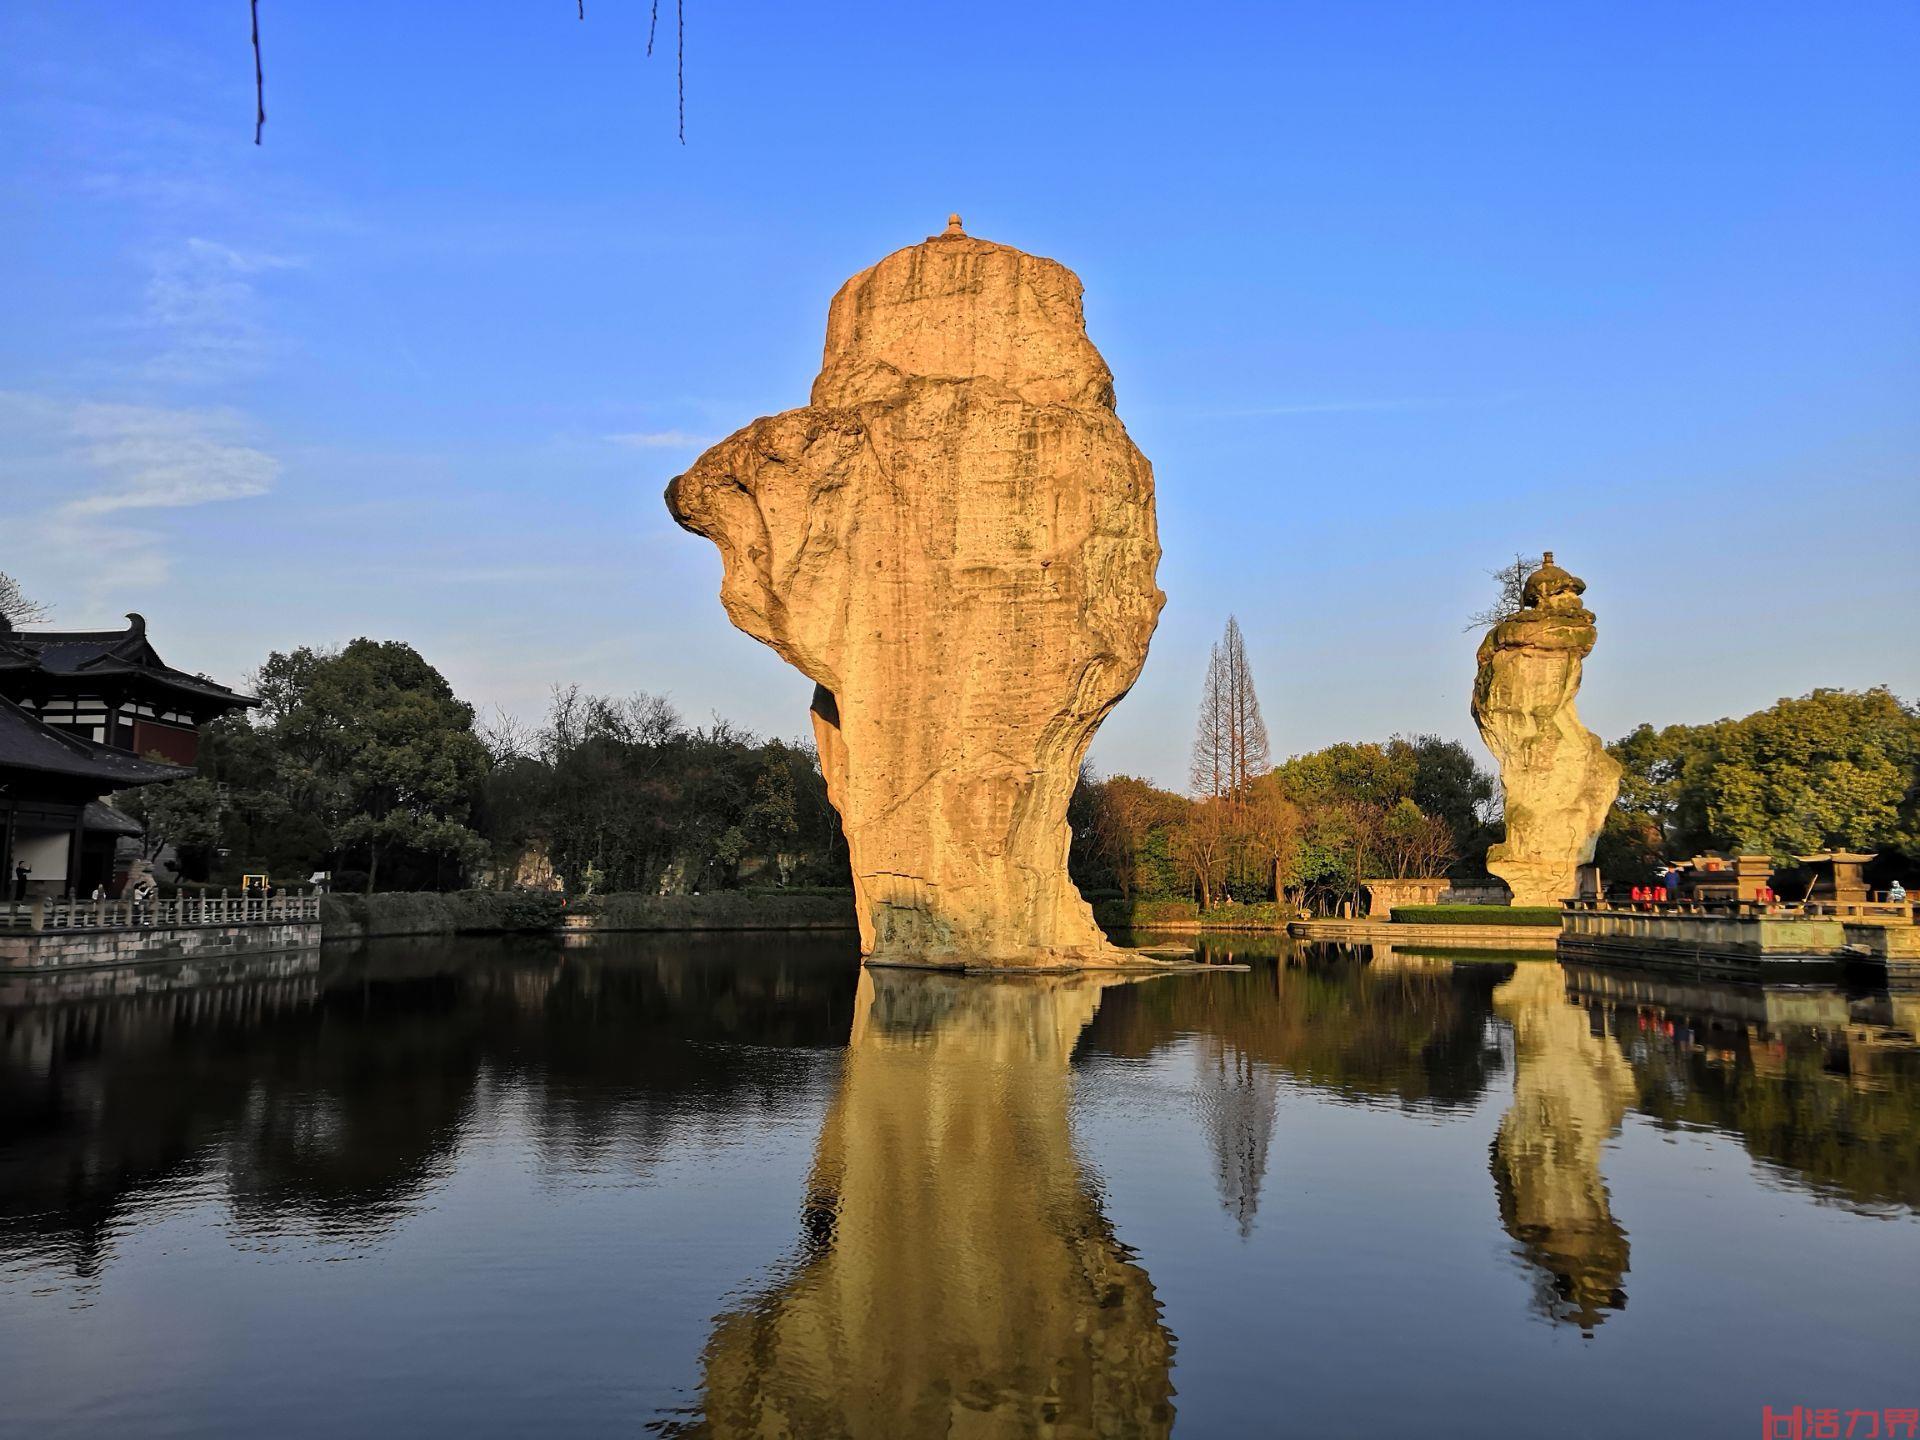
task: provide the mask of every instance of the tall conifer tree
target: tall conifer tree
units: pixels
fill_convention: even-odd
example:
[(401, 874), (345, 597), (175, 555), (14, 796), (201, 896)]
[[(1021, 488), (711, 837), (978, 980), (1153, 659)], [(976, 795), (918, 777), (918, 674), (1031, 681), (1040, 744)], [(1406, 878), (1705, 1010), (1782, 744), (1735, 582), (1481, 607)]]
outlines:
[(1202, 695), (1190, 770), (1191, 787), (1197, 796), (1233, 799), (1243, 797), (1251, 780), (1270, 767), (1269, 743), (1237, 619), (1230, 616), (1222, 640), (1212, 647)]

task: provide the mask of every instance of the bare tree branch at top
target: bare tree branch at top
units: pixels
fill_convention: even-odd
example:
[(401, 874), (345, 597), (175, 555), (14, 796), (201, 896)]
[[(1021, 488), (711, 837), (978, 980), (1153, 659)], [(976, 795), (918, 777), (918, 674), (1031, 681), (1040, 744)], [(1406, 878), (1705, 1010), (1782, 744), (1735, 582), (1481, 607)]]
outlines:
[[(256, 116), (255, 145), (261, 145), (266, 116), (264, 108), (264, 77), (259, 27), (259, 0), (249, 0), (251, 23), (251, 42), (254, 62), (256, 91)], [(676, 80), (678, 104), (678, 137), (681, 144), (685, 145), (685, 29), (684, 0), (676, 0)], [(658, 0), (652, 0), (646, 54), (652, 57), (658, 18)], [(584, 0), (577, 0), (577, 20), (585, 20)]]
[(264, 109), (264, 82), (259, 33), (258, 0), (249, 0), (252, 26), (252, 45), (255, 69), (256, 89), (256, 123), (255, 143), (258, 147), (262, 142), (262, 133), (266, 116)]
[(32, 624), (39, 623), (50, 617), (50, 608), (27, 597), (13, 578), (0, 571), (0, 616), (10, 625)]
[(1497, 587), (1497, 598), (1493, 605), (1470, 616), (1464, 628), (1469, 631), (1490, 628), (1518, 614), (1523, 607), (1524, 582), (1539, 563), (1536, 559), (1516, 553), (1511, 564), (1489, 572)]

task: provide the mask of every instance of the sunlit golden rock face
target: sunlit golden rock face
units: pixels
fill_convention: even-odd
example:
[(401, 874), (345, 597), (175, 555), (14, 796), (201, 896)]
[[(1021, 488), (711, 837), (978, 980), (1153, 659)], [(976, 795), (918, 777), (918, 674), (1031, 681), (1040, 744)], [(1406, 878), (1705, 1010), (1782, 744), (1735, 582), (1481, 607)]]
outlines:
[(1513, 1026), (1515, 1063), (1514, 1101), (1501, 1122), (1492, 1150), (1492, 1168), (1503, 1225), (1539, 1271), (1538, 1302), (1547, 1315), (1591, 1331), (1609, 1311), (1624, 1308), (1629, 1249), (1625, 1233), (1611, 1213), (1609, 1193), (1600, 1169), (1601, 1154), (1636, 1094), (1631, 1069), (1612, 1036), (1592, 1034), (1586, 1011), (1567, 1002), (1565, 974), (1556, 962), (1522, 962), (1492, 996), (1495, 1012)]
[(1171, 1349), (1150, 1281), (1114, 1238), (1075, 1156), (1069, 1122), (1069, 1054), (1111, 977), (965, 978), (894, 970), (864, 971), (842, 1085), (823, 1128), (809, 1193), (801, 1254), (783, 1284), (719, 1322), (705, 1354), (704, 1431), (721, 1437), (1086, 1437), (1167, 1435), (1172, 1423)]
[(823, 365), (808, 406), (756, 421), (709, 450), (667, 488), (675, 520), (718, 545), (724, 564), (721, 598), (733, 622), (817, 682), (812, 716), (823, 768), (849, 844), (863, 951), (873, 960), (1018, 966), (1102, 965), (1120, 961), (1066, 875), (1067, 804), (1095, 728), (1137, 679), (1164, 598), (1153, 582), (1159, 556), (1152, 470), (1115, 414), (1111, 373), (1085, 333), (1080, 281), (1059, 263), (964, 235), (955, 219), (946, 233), (893, 254), (846, 282), (831, 304)]
[(1595, 617), (1580, 602), (1586, 584), (1554, 564), (1551, 551), (1525, 583), (1523, 610), (1491, 629), (1479, 647), (1471, 714), (1500, 767), (1506, 838), (1488, 851), (1488, 869), (1508, 883), (1515, 905), (1554, 905), (1575, 894), (1578, 867), (1591, 861), (1602, 824), (1617, 794), (1622, 768), (1579, 720), (1575, 704), (1584, 662), (1596, 642)]

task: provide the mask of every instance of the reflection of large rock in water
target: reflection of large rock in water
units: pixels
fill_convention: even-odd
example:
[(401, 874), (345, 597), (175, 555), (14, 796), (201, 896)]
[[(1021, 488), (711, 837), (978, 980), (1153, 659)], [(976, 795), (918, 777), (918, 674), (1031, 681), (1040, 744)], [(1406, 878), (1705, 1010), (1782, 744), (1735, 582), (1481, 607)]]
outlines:
[(1601, 827), (1618, 791), (1621, 767), (1578, 718), (1575, 702), (1585, 659), (1596, 641), (1595, 616), (1581, 604), (1585, 583), (1554, 564), (1551, 551), (1525, 583), (1523, 610), (1492, 628), (1480, 644), (1471, 710), (1482, 736), (1501, 768), (1505, 839), (1488, 850), (1488, 869), (1507, 882), (1515, 905), (1553, 905), (1575, 894), (1578, 867), (1592, 860)]
[(1611, 1214), (1608, 1190), (1599, 1170), (1601, 1153), (1636, 1093), (1631, 1069), (1612, 1036), (1591, 1033), (1586, 1011), (1566, 1001), (1564, 972), (1556, 962), (1525, 962), (1493, 994), (1494, 1011), (1512, 1025), (1515, 1050), (1515, 1097), (1499, 1128), (1492, 1150), (1492, 1167), (1503, 1225), (1539, 1272), (1538, 1302), (1545, 1313), (1589, 1331), (1626, 1303), (1621, 1283), (1628, 1270), (1628, 1238)]
[(718, 1324), (705, 1356), (705, 1434), (828, 1437), (1165, 1435), (1171, 1428), (1170, 1344), (1149, 1279), (1114, 1239), (1074, 1155), (1068, 1121), (1070, 1052), (1097, 1005), (1102, 981), (1087, 976), (991, 981), (880, 970), (864, 972), (843, 1083), (823, 1128), (807, 1209), (802, 1252), (789, 1280)]
[(1119, 960), (1066, 875), (1068, 801), (1095, 728), (1138, 677), (1161, 604), (1152, 470), (1115, 414), (1112, 375), (1085, 332), (1079, 279), (1058, 263), (962, 234), (956, 220), (947, 233), (892, 254), (848, 281), (831, 303), (824, 360), (808, 406), (756, 421), (706, 452), (667, 489), (667, 505), (681, 525), (716, 542), (725, 565), (721, 597), (733, 622), (817, 682), (813, 712), (822, 765), (849, 844), (863, 951), (877, 958), (1064, 966)]

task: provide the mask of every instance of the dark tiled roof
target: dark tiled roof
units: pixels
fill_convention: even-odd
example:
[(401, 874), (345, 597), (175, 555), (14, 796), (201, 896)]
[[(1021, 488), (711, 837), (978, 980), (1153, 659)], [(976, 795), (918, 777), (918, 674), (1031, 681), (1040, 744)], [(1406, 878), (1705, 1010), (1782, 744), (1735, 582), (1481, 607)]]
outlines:
[(16, 769), (98, 781), (103, 789), (142, 785), (188, 777), (194, 772), (185, 767), (143, 760), (41, 722), (10, 701), (0, 698), (0, 769)]
[(147, 639), (144, 617), (129, 612), (127, 629), (115, 631), (27, 631), (0, 629), (0, 671), (20, 667), (9, 662), (9, 655), (23, 655), (43, 673), (80, 678), (136, 675), (175, 690), (235, 706), (252, 706), (258, 701), (201, 676), (188, 674), (166, 665)]
[(38, 669), (40, 662), (38, 656), (26, 646), (17, 642), (16, 633), (10, 627), (0, 622), (0, 672)]
[(140, 836), (145, 832), (140, 822), (101, 800), (93, 800), (84, 807), (81, 826), (88, 831), (130, 836)]

